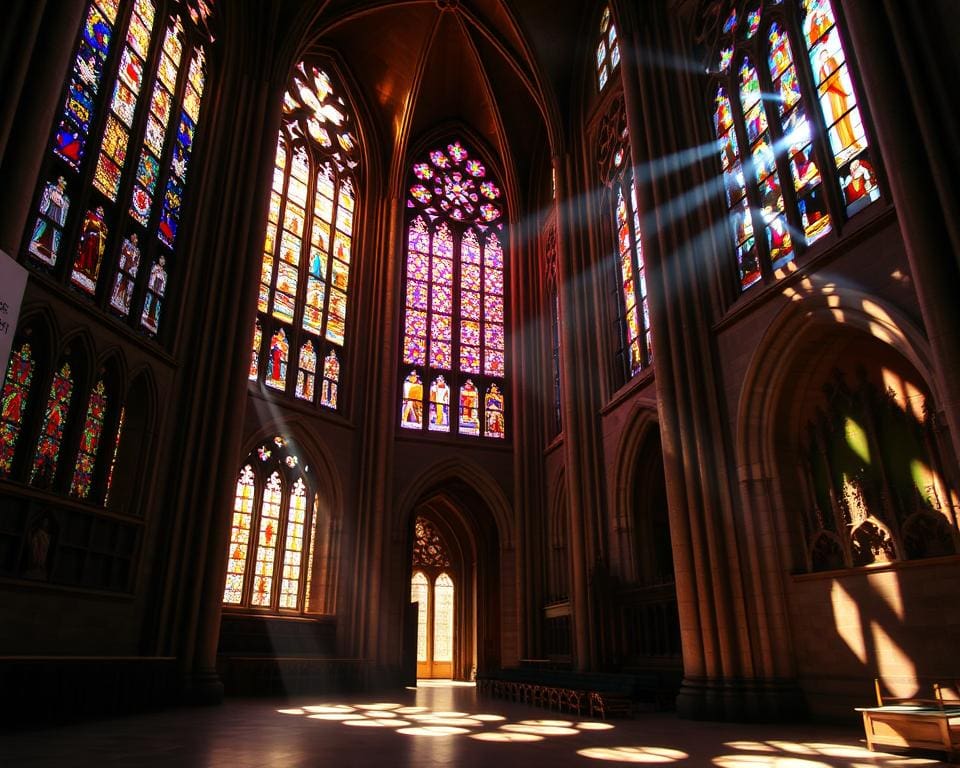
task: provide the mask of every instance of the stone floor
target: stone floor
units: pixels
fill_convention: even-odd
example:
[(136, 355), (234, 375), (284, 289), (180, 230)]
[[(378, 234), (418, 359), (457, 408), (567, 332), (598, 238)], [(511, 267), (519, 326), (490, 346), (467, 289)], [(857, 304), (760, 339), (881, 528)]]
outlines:
[(4, 768), (53, 768), (134, 766), (141, 768), (160, 766), (224, 768), (284, 767), (375, 768), (453, 766), (503, 768), (538, 766), (581, 766), (637, 763), (728, 768), (803, 768), (942, 765), (935, 755), (870, 753), (866, 750), (861, 729), (819, 725), (748, 725), (683, 721), (670, 714), (642, 714), (631, 720), (597, 721), (477, 696), (473, 686), (447, 683), (423, 683), (417, 688), (375, 697), (318, 697), (299, 701), (231, 700), (221, 707), (182, 709), (15, 734), (0, 734), (0, 765)]

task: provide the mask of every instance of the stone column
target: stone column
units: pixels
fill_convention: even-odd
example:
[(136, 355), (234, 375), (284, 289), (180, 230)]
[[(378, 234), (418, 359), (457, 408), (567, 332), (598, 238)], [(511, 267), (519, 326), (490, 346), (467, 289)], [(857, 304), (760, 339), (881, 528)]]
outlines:
[(279, 105), (285, 83), (269, 81), (277, 24), (276, 11), (267, 6), (249, 7), (233, 15), (225, 10), (216, 70), (201, 115), (201, 131), (207, 134), (197, 148), (198, 165), (193, 170), (195, 211), (182, 230), (191, 237), (180, 253), (187, 271), (183, 299), (184, 314), (175, 353), (183, 362), (178, 378), (176, 449), (179, 459), (171, 464), (164, 503), (176, 510), (158, 646), (160, 652), (178, 655), (189, 697), (200, 702), (217, 702), (223, 694), (215, 669), (233, 497), (240, 458), (243, 417), (247, 400), (247, 379), (267, 202), (279, 123)]
[(599, 377), (603, 371), (595, 340), (596, 318), (600, 311), (596, 301), (596, 270), (587, 255), (591, 253), (585, 232), (576, 224), (588, 216), (582, 208), (585, 196), (579, 194), (573, 181), (576, 177), (574, 158), (564, 154), (557, 171), (557, 254), (561, 325), (561, 405), (564, 430), (563, 446), (568, 510), (568, 537), (571, 562), (571, 584), (570, 595), (574, 636), (575, 668), (586, 670), (595, 668), (599, 659), (595, 607), (590, 598), (590, 572), (600, 557), (596, 524), (603, 507), (600, 485), (603, 475), (597, 417), (599, 409)]
[[(621, 46), (625, 102), (637, 183), (649, 296), (660, 429), (663, 449), (685, 677), (676, 706), (681, 716), (714, 719), (769, 719), (794, 713), (799, 693), (791, 684), (783, 685), (767, 662), (772, 655), (757, 654), (768, 635), (785, 636), (774, 624), (783, 617), (768, 608), (782, 591), (778, 583), (766, 583), (755, 573), (750, 550), (744, 550), (739, 532), (751, 522), (739, 517), (732, 487), (734, 460), (720, 409), (721, 389), (712, 331), (711, 282), (715, 274), (705, 266), (704, 252), (713, 247), (725, 254), (730, 245), (712, 235), (708, 203), (711, 178), (704, 175), (695, 148), (704, 141), (694, 126), (708, 124), (705, 105), (698, 105), (691, 73), (675, 65), (685, 46), (672, 35), (668, 10), (664, 1), (644, 5), (635, 12), (624, 3), (615, 4), (621, 24)], [(789, 656), (789, 648), (780, 648), (773, 655)]]
[(957, 188), (957, 176), (960, 171), (960, 121), (956, 114), (956, 84), (960, 71), (960, 59), (955, 51), (958, 28), (956, 5), (940, 0), (909, 4), (896, 0), (840, 0), (843, 11), (873, 129), (885, 167), (887, 181), (897, 214), (931, 351), (936, 392), (950, 431), (954, 455), (960, 457), (960, 300), (960, 195)]

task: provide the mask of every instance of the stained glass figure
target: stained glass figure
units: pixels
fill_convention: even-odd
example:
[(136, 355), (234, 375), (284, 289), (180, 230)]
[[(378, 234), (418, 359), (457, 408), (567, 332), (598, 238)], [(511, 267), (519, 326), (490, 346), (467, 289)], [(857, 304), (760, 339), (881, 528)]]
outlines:
[(289, 498), (284, 545), (284, 555), (282, 565), (279, 608), (296, 609), (299, 603), (299, 593), (304, 544), (304, 537), (307, 503), (306, 487), (302, 478), (298, 478), (292, 487)]
[(71, 495), (84, 499), (89, 497), (93, 482), (94, 472), (107, 404), (107, 397), (105, 383), (101, 378), (97, 383), (91, 393), (83, 429), (81, 436), (79, 450), (71, 487)]
[(476, 436), (480, 434), (479, 401), (479, 393), (472, 380), (467, 379), (460, 388), (459, 407), (459, 430), (460, 434)]
[(266, 376), (266, 384), (271, 387), (283, 391), (286, 387), (286, 375), (289, 350), (289, 346), (284, 328), (280, 328), (272, 335), (270, 345)]
[(410, 429), (423, 429), (423, 388), (419, 374), (415, 371), (411, 371), (404, 380), (402, 390), (401, 426)]
[(38, 209), (38, 214), (28, 248), (28, 252), (42, 262), (50, 266), (55, 266), (58, 257), (63, 230), (69, 210), (70, 201), (66, 193), (67, 183), (63, 176), (59, 176), (56, 182), (48, 182), (44, 188)]
[(28, 403), (35, 366), (30, 344), (25, 342), (11, 350), (0, 400), (0, 477), (11, 473), (17, 443)]
[(252, 605), (260, 607), (270, 607), (273, 591), (274, 571), (279, 539), (278, 532), (282, 500), (282, 486), (279, 472), (274, 471), (268, 479), (264, 488), (260, 514), (260, 520), (254, 569), (254, 584), (251, 600)]
[(92, 295), (96, 289), (96, 283), (107, 241), (108, 229), (104, 219), (105, 214), (103, 206), (99, 206), (94, 210), (88, 210), (82, 224), (80, 240), (71, 275), (71, 282), (86, 292)]
[(165, 256), (161, 255), (152, 264), (147, 285), (147, 291), (141, 318), (141, 326), (153, 334), (158, 333), (161, 306), (165, 292), (167, 279)]
[(489, 437), (500, 438), (505, 438), (504, 407), (504, 402), (503, 397), (496, 383), (490, 385), (484, 398), (485, 420), (485, 425), (484, 434)]
[(48, 486), (52, 483), (56, 472), (63, 435), (69, 416), (74, 385), (70, 363), (63, 363), (59, 370), (54, 374), (47, 402), (42, 426), (31, 471), (30, 481), (33, 485)]
[(317, 358), (312, 342), (308, 339), (300, 349), (296, 387), (296, 397), (312, 402), (314, 398), (315, 381)]
[(125, 239), (121, 249), (118, 264), (118, 269), (111, 294), (110, 305), (122, 314), (126, 316), (129, 312), (141, 255), (138, 243), (138, 237), (136, 233), (131, 233), (129, 237)]
[(444, 377), (440, 375), (432, 381), (430, 388), (430, 405), (429, 430), (436, 431), (448, 432), (450, 428), (450, 415), (449, 410), (450, 392)]
[(337, 409), (337, 401), (339, 381), (340, 363), (335, 351), (331, 350), (324, 359), (323, 372), (323, 380), (321, 394), (321, 405), (333, 409)]

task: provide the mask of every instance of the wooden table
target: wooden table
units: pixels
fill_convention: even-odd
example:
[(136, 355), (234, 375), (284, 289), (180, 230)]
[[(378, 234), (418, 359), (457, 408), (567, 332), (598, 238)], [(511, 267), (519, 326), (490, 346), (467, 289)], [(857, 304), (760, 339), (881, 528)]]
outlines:
[(940, 751), (945, 751), (951, 761), (960, 751), (960, 707), (945, 708), (934, 706), (906, 705), (887, 705), (879, 707), (856, 708), (863, 716), (868, 749), (872, 751), (881, 746), (907, 747)]

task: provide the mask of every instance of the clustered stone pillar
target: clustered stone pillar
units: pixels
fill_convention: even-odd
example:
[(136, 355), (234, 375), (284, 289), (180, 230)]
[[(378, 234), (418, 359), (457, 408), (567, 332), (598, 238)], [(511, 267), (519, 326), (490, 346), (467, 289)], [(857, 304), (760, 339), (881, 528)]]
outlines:
[(590, 597), (591, 569), (600, 556), (596, 522), (603, 503), (598, 484), (603, 476), (599, 445), (597, 373), (601, 368), (596, 345), (593, 341), (595, 321), (600, 312), (595, 302), (596, 291), (589, 276), (596, 273), (590, 268), (585, 231), (575, 223), (585, 219), (583, 196), (575, 194), (573, 157), (564, 155), (557, 173), (557, 195), (558, 281), (560, 286), (561, 344), (564, 353), (561, 357), (561, 404), (564, 433), (563, 442), (568, 522), (568, 537), (571, 562), (571, 602), (575, 666), (582, 670), (595, 669), (598, 662), (598, 642), (595, 611), (596, 607)]
[(178, 656), (189, 696), (197, 702), (219, 702), (223, 690), (215, 670), (231, 516), (247, 392), (247, 378), (260, 263), (258, 258), (265, 212), (264, 190), (269, 189), (279, 118), (278, 104), (285, 84), (267, 81), (277, 25), (276, 11), (264, 5), (258, 23), (248, 19), (245, 28), (258, 30), (256, 42), (230, 29), (222, 36), (222, 78), (204, 106), (207, 122), (204, 166), (193, 173), (197, 183), (194, 231), (182, 256), (187, 269), (182, 336), (192, 348), (179, 373), (176, 412), (179, 461), (172, 461), (166, 502), (176, 513), (157, 652)]
[(659, 418), (664, 458), (685, 678), (676, 704), (682, 717), (719, 719), (766, 719), (792, 715), (799, 706), (799, 692), (771, 660), (790, 657), (789, 647), (769, 648), (770, 638), (784, 638), (781, 613), (769, 610), (768, 602), (776, 599), (777, 583), (763, 583), (741, 541), (740, 530), (747, 525), (730, 484), (733, 462), (717, 406), (721, 392), (711, 327), (712, 316), (702, 250), (711, 246), (723, 250), (727, 244), (703, 235), (712, 227), (706, 192), (684, 210), (678, 203), (691, 198), (690, 190), (712, 188), (699, 163), (674, 162), (710, 137), (697, 136), (694, 126), (707, 121), (699, 114), (691, 68), (679, 68), (667, 53), (678, 50), (664, 0), (635, 9), (622, 2), (615, 6), (620, 23), (625, 105), (640, 208), (649, 297)]

